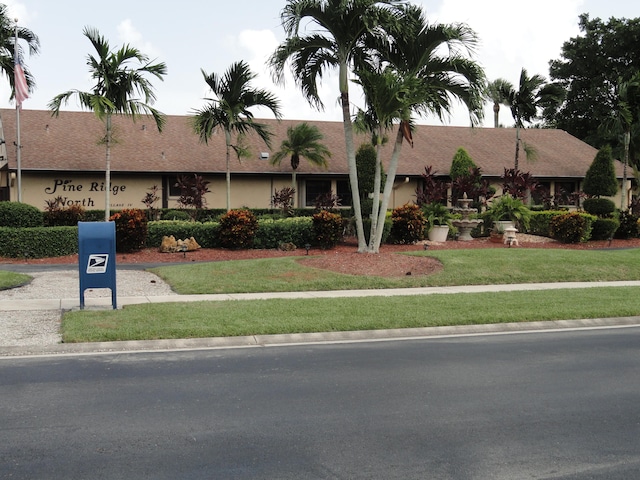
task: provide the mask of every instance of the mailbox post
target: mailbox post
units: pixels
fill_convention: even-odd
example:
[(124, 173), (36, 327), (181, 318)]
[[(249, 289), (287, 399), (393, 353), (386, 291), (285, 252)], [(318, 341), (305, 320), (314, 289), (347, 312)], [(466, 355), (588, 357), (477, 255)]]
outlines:
[(79, 270), (80, 298), (80, 310), (85, 308), (84, 293), (87, 288), (111, 288), (113, 310), (117, 308), (116, 299), (115, 222), (78, 222)]

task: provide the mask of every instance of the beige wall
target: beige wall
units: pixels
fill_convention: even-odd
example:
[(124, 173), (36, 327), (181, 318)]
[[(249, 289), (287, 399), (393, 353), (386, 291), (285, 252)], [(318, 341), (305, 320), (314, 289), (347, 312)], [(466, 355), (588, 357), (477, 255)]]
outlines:
[[(104, 188), (104, 174), (100, 173), (83, 175), (22, 173), (23, 201), (42, 210), (46, 208), (45, 200), (52, 200), (59, 196), (65, 199), (66, 205), (76, 203), (87, 209), (104, 209), (105, 195)], [(268, 175), (251, 177), (231, 175), (231, 208), (269, 208), (274, 191), (291, 186), (291, 177), (286, 175), (274, 177)], [(116, 174), (112, 176), (111, 209), (136, 208), (145, 208), (142, 200), (150, 188), (155, 184), (162, 189), (162, 176), (158, 174), (139, 176), (125, 176)], [(415, 192), (419, 180), (398, 177), (395, 182), (389, 206), (390, 209), (409, 203), (415, 202)], [(214, 176), (204, 177), (210, 182), (209, 187), (211, 191), (206, 197), (208, 208), (226, 208), (226, 186), (224, 174)], [(18, 196), (16, 180), (10, 188), (10, 201), (17, 201)], [(168, 197), (168, 208), (178, 208), (177, 197)], [(0, 180), (5, 186), (9, 172), (2, 171)], [(612, 199), (618, 208), (620, 204), (620, 191)], [(300, 193), (304, 191), (303, 180), (298, 179)], [(498, 196), (501, 192), (501, 185), (496, 184)], [(336, 191), (334, 179), (332, 189)], [(161, 201), (156, 205), (161, 208)], [(160, 190), (158, 196), (163, 196)]]
[[(71, 175), (22, 173), (22, 201), (43, 210), (47, 207), (45, 202), (62, 196), (66, 205), (79, 204), (87, 210), (96, 209), (104, 209), (105, 202), (104, 181), (104, 174)], [(291, 178), (286, 176), (275, 178), (267, 177), (240, 177), (231, 175), (231, 208), (269, 208), (274, 191), (291, 185)], [(151, 186), (156, 185), (160, 188), (157, 195), (162, 198), (162, 175), (135, 176), (131, 177), (116, 174), (111, 177), (111, 189), (110, 202), (112, 210), (127, 208), (146, 208), (142, 201)], [(226, 208), (226, 184), (224, 175), (204, 178), (210, 182), (208, 186), (211, 192), (206, 195), (207, 208)], [(17, 182), (16, 181), (11, 188), (11, 201), (18, 201)], [(168, 198), (168, 208), (178, 208), (178, 196)], [(156, 207), (161, 207), (160, 200)]]
[[(47, 207), (45, 201), (61, 197), (66, 205), (78, 204), (87, 210), (105, 208), (104, 174), (86, 175), (68, 175), (23, 173), (22, 178), (22, 201), (43, 210)], [(128, 177), (114, 175), (111, 179), (111, 190), (110, 199), (111, 209), (136, 208), (145, 208), (142, 200), (147, 192), (154, 184), (161, 186), (162, 181), (160, 176)], [(11, 190), (11, 201), (18, 201), (17, 182)]]
[[(230, 192), (231, 194), (231, 208), (239, 208), (243, 207), (254, 208), (269, 208), (274, 191), (282, 188), (291, 186), (291, 182), (290, 178), (285, 177), (273, 179), (269, 176), (257, 177), (236, 176), (232, 175)], [(204, 177), (210, 182), (208, 186), (210, 193), (206, 195), (207, 208), (226, 208), (226, 181), (223, 175), (214, 177)], [(177, 197), (170, 197), (170, 208), (177, 206)]]

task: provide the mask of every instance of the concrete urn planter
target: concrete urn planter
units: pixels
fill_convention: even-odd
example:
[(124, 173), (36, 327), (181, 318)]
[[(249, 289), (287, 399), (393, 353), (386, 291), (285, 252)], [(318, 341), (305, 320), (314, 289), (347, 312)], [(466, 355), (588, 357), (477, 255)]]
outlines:
[(439, 243), (446, 242), (449, 230), (449, 225), (433, 225), (428, 232), (428, 237), (429, 241), (436, 242), (441, 242)]

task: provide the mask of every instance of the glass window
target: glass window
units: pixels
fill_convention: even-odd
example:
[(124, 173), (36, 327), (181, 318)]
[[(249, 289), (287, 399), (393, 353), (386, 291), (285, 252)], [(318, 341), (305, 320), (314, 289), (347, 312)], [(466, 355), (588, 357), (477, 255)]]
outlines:
[(350, 182), (347, 180), (338, 180), (336, 183), (336, 189), (337, 195), (340, 199), (341, 206), (352, 206), (352, 198), (350, 186)]
[(305, 206), (314, 206), (315, 200), (318, 196), (331, 192), (331, 181), (327, 179), (328, 180), (307, 180), (305, 184)]
[(573, 205), (575, 202), (572, 194), (576, 192), (576, 182), (556, 181), (555, 184), (554, 196), (556, 201), (559, 205)]
[(170, 197), (179, 197), (181, 194), (181, 190), (180, 188), (176, 186), (177, 182), (177, 175), (173, 175), (171, 176), (167, 176), (166, 179), (167, 182), (166, 191), (168, 191)]

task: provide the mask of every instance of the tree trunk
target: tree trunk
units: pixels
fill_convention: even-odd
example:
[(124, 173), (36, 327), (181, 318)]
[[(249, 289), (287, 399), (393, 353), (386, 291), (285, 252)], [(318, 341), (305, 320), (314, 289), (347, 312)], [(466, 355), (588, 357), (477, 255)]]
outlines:
[(629, 161), (630, 132), (631, 131), (627, 131), (624, 135), (624, 153), (623, 172), (623, 176), (621, 196), (621, 211), (625, 211), (628, 209), (627, 198), (627, 168)]
[(297, 204), (298, 204), (297, 199), (297, 191), (298, 193), (297, 184), (297, 173), (296, 169), (293, 169), (292, 174), (292, 188), (294, 192), (293, 191), (292, 200), (292, 208), (296, 208)]
[(356, 225), (356, 231), (358, 242), (358, 253), (362, 253), (366, 252), (367, 248), (363, 225), (358, 183), (358, 176), (356, 163), (352, 121), (351, 122), (349, 95), (348, 90), (348, 80), (347, 76), (348, 70), (346, 62), (341, 62), (339, 70), (342, 113), (343, 113), (343, 123), (345, 135), (346, 152), (349, 174), (352, 197), (352, 204), (354, 212)]
[(499, 128), (499, 116), (500, 104), (498, 103), (494, 103), (493, 109), (494, 115), (494, 128)]
[(375, 133), (376, 139), (376, 165), (374, 177), (373, 198), (371, 218), (371, 224), (368, 251), (370, 253), (378, 253), (379, 249), (379, 244), (376, 248), (375, 241), (377, 234), (377, 230), (381, 224), (383, 228), (384, 223), (380, 224), (378, 219), (380, 208), (381, 170), (381, 157), (382, 137), (382, 133), (379, 127)]
[[(386, 216), (386, 212), (388, 208), (391, 195), (393, 188), (404, 136), (403, 137), (402, 129), (399, 127), (388, 171), (378, 218), (378, 224), (383, 226)], [(383, 228), (378, 228), (371, 253), (379, 253), (379, 250), (382, 238)]]
[(520, 127), (516, 125), (516, 139), (515, 158), (514, 167), (516, 171), (518, 171), (519, 163), (519, 159), (520, 139)]
[(231, 133), (227, 130), (225, 130), (226, 150), (226, 204), (227, 212), (231, 211), (231, 199), (230, 194), (231, 184), (230, 161)]
[(106, 136), (105, 140), (106, 146), (106, 156), (105, 179), (105, 222), (109, 220), (110, 216), (110, 193), (111, 189), (110, 184), (110, 154), (112, 131), (112, 118), (110, 113), (107, 113), (106, 118)]

